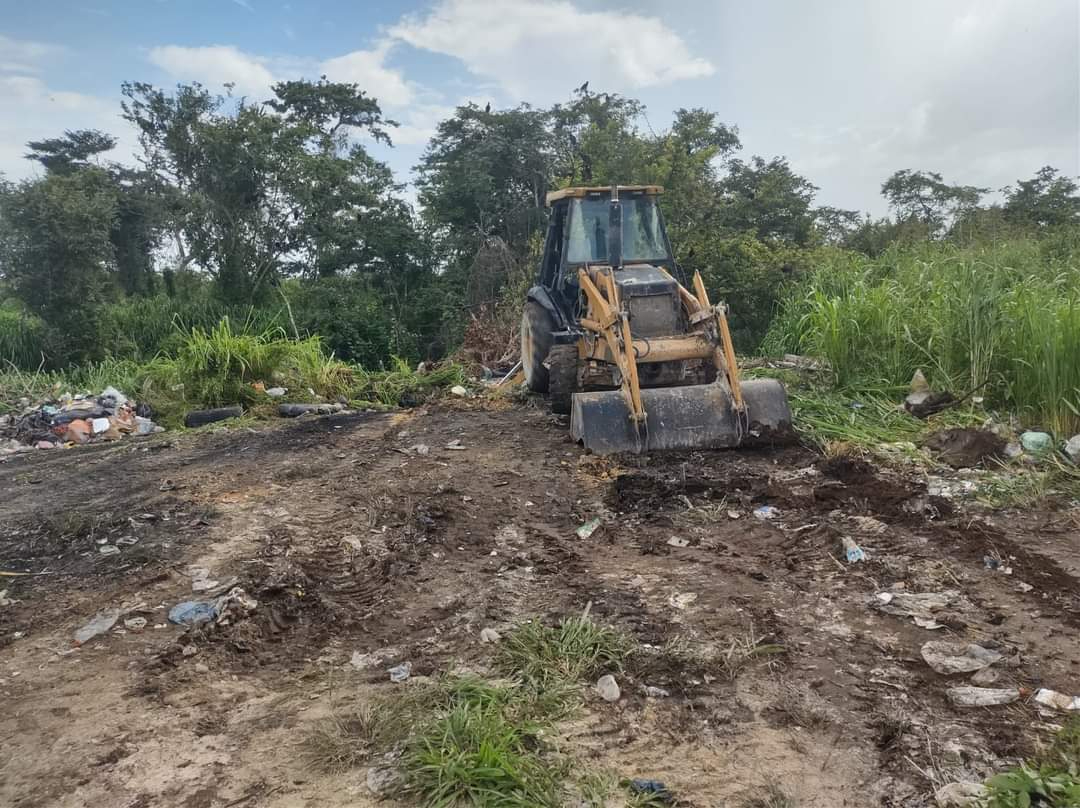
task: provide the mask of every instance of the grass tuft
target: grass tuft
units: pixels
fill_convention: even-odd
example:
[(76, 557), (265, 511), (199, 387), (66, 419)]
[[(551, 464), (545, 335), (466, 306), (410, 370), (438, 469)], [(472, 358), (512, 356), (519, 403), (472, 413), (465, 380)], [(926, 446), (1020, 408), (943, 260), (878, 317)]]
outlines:
[(565, 618), (557, 627), (546, 626), (535, 619), (519, 624), (501, 643), (496, 662), (504, 671), (520, 677), (531, 686), (547, 687), (561, 683), (582, 681), (604, 670), (619, 670), (634, 646), (629, 638), (613, 629), (598, 625), (586, 616)]

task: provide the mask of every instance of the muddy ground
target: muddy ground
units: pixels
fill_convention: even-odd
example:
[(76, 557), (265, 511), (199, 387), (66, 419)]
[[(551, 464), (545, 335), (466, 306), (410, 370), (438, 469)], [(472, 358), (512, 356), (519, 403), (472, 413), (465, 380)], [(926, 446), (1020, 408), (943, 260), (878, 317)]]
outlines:
[[(1026, 754), (1059, 718), (1038, 713), (1029, 692), (1043, 686), (1080, 694), (1080, 515), (1071, 509), (989, 513), (927, 496), (925, 479), (846, 458), (826, 459), (802, 447), (608, 460), (587, 456), (568, 439), (565, 425), (537, 407), (459, 403), (394, 414), (341, 415), (273, 425), (125, 441), (118, 445), (18, 456), (0, 465), (0, 570), (34, 574), (2, 577), (8, 603), (0, 608), (0, 806), (228, 807), (373, 805), (364, 769), (329, 776), (310, 766), (303, 742), (314, 722), (369, 693), (393, 691), (385, 668), (410, 660), (415, 678), (490, 659), (479, 631), (536, 615), (553, 620), (585, 609), (650, 647), (620, 678), (624, 696), (613, 705), (587, 695), (584, 713), (564, 726), (560, 747), (597, 771), (663, 780), (686, 806), (738, 806), (773, 783), (801, 807), (931, 805), (934, 787), (956, 779), (979, 779)], [(967, 678), (937, 675), (919, 655), (930, 639), (962, 639), (1000, 650), (996, 687), (1019, 685), (1025, 696), (1007, 707), (952, 707), (945, 690)], [(186, 632), (165, 619), (170, 607), (192, 597), (192, 565), (223, 581), (233, 576), (259, 606), (230, 626)], [(872, 607), (884, 592), (953, 592), (932, 630)], [(130, 609), (113, 630), (76, 649), (72, 632), (107, 606)], [(785, 650), (731, 669), (713, 664), (725, 651), (754, 642), (781, 644)], [(840, 546), (847, 535), (865, 549), (869, 560), (849, 565)], [(574, 529), (598, 515), (603, 525), (585, 540)], [(751, 511), (764, 503), (778, 509), (773, 520), (757, 520)], [(1012, 574), (986, 567), (984, 555), (1000, 559)], [(358, 651), (368, 667), (349, 664)], [(647, 685), (670, 695), (646, 696)], [(101, 554), (102, 541), (121, 552)]]

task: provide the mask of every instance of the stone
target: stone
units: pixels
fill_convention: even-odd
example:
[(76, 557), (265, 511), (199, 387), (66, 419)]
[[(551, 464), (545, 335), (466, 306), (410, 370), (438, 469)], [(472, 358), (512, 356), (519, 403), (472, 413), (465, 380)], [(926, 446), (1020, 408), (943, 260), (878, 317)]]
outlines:
[(1023, 433), (1020, 437), (1020, 442), (1024, 451), (1034, 453), (1039, 453), (1046, 452), (1052, 449), (1053, 445), (1053, 439), (1047, 432), (1029, 431)]
[(617, 682), (612, 675), (608, 674), (601, 677), (596, 684), (596, 690), (602, 699), (608, 702), (617, 702), (621, 696), (621, 691)]
[(1074, 465), (1080, 465), (1080, 433), (1071, 437), (1065, 444), (1063, 448), (1064, 453), (1071, 461)]
[(386, 765), (369, 767), (367, 775), (367, 788), (374, 795), (381, 798), (386, 797), (403, 784), (403, 776), (397, 767)]
[(943, 786), (935, 792), (935, 800), (939, 808), (967, 808), (971, 806), (975, 806), (985, 793), (985, 788), (981, 783), (967, 782), (955, 782)]
[(460, 385), (456, 385), (451, 388), (450, 392), (454, 395), (460, 397), (465, 397), (469, 394), (466, 388)]

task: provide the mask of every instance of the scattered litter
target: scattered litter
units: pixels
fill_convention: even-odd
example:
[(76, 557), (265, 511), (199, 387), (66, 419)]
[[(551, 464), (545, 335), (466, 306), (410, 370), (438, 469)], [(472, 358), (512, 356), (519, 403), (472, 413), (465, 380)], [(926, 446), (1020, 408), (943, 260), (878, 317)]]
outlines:
[(419, 456), (427, 456), (430, 452), (430, 446), (420, 443), (419, 444), (415, 444), (409, 447), (408, 451), (414, 453)]
[(956, 706), (973, 707), (999, 706), (1015, 702), (1020, 696), (1020, 691), (1015, 688), (998, 689), (969, 686), (960, 686), (947, 689), (946, 694), (950, 702)]
[(985, 794), (985, 787), (982, 783), (966, 782), (954, 782), (941, 787), (935, 793), (935, 798), (938, 808), (970, 808), (978, 804)]
[(628, 784), (629, 790), (634, 794), (649, 795), (652, 799), (665, 804), (670, 804), (674, 802), (674, 796), (664, 783), (658, 780), (644, 779), (631, 779)]
[(1007, 564), (1005, 560), (996, 556), (987, 555), (983, 557), (983, 564), (987, 569), (997, 571), (1007, 575), (1012, 575), (1012, 570), (1011, 566)]
[(668, 602), (672, 607), (680, 610), (684, 610), (695, 601), (698, 597), (696, 593), (675, 593), (669, 597)]
[(689, 546), (690, 542), (687, 538), (672, 536), (665, 542), (670, 546), (682, 548)]
[(1031, 592), (1034, 588), (1034, 586), (1028, 583), (1021, 581), (1016, 581), (1017, 587), (1022, 592), (1026, 593)]
[(584, 523), (576, 529), (576, 534), (579, 538), (584, 540), (590, 538), (601, 525), (601, 517), (596, 517)]
[(845, 552), (846, 558), (849, 563), (861, 562), (866, 560), (866, 555), (862, 548), (850, 537), (846, 536), (842, 538), (842, 545)]
[(462, 439), (454, 439), (445, 445), (445, 449), (451, 450), (462, 451), (466, 449), (461, 440)]
[(113, 545), (107, 544), (99, 546), (99, 553), (104, 556), (119, 554), (121, 552), (120, 548)]
[(123, 620), (125, 628), (134, 631), (140, 631), (146, 628), (148, 622), (146, 618), (140, 617), (134, 617)]
[(193, 625), (214, 620), (218, 614), (215, 604), (209, 601), (186, 601), (178, 604), (169, 611), (168, 618), (171, 622), (181, 625)]
[(1055, 691), (1044, 688), (1037, 691), (1033, 699), (1038, 703), (1058, 710), (1071, 712), (1080, 711), (1080, 696), (1071, 696)]
[(730, 519), (735, 520), (739, 519), (743, 515), (738, 511), (732, 510), (727, 511), (727, 515)]
[(965, 602), (961, 594), (953, 589), (936, 593), (879, 592), (872, 602), (873, 606), (883, 613), (912, 618), (916, 625), (929, 629), (938, 629), (943, 626), (935, 620), (935, 615), (947, 609), (963, 606)]
[(362, 653), (358, 651), (354, 651), (350, 659), (349, 664), (354, 668), (358, 670), (364, 670), (376, 666), (380, 661), (380, 655), (373, 653)]
[(1023, 449), (1020, 443), (1015, 441), (1012, 441), (1007, 443), (1003, 451), (1003, 454), (1006, 459), (1015, 459), (1023, 454)]
[(613, 675), (607, 674), (599, 678), (596, 684), (596, 690), (602, 699), (608, 702), (617, 702), (621, 696), (621, 690), (616, 680)]
[(75, 632), (74, 637), (76, 644), (81, 645), (111, 629), (119, 619), (122, 613), (120, 609), (114, 608), (108, 608), (100, 611), (87, 623)]
[(646, 695), (651, 698), (662, 698), (670, 696), (670, 692), (663, 688), (650, 685), (644, 688)]
[(501, 640), (501, 636), (499, 632), (492, 628), (483, 628), (480, 633), (480, 638), (481, 642), (490, 644), (497, 643)]
[(7, 589), (2, 589), (4, 590), (0, 590), (0, 607), (5, 607), (13, 605), (19, 601), (7, 597)]
[(175, 624), (191, 626), (215, 620), (220, 626), (235, 622), (257, 608), (257, 601), (249, 597), (241, 587), (233, 587), (229, 592), (213, 601), (186, 601), (178, 604), (169, 611), (168, 619)]
[(188, 644), (183, 647), (181, 652), (183, 657), (189, 657), (193, 656), (197, 654), (199, 650), (197, 646), (193, 644)]
[(932, 391), (922, 372), (919, 368), (913, 376), (911, 382), (911, 391), (905, 399), (903, 405), (904, 409), (915, 417), (925, 418), (948, 407), (955, 402), (955, 397), (949, 391), (937, 392)]
[(109, 386), (98, 396), (83, 394), (74, 397), (69, 393), (47, 398), (32, 406), (28, 398), (21, 399), (19, 403), (21, 410), (0, 418), (0, 455), (57, 448), (62, 445), (79, 445), (120, 439), (125, 435), (134, 433), (145, 434), (163, 429), (149, 420), (146, 433), (137, 428), (137, 412), (146, 405), (135, 405), (115, 387)]
[(753, 513), (754, 517), (760, 520), (771, 520), (775, 518), (779, 515), (779, 511), (775, 506), (769, 505), (763, 505), (754, 509)]
[(920, 653), (929, 666), (938, 673), (946, 675), (975, 672), (994, 664), (1003, 658), (1002, 654), (973, 643), (942, 641), (930, 641), (923, 644)]
[(268, 396), (272, 398), (279, 398), (284, 397), (287, 393), (287, 389), (282, 387), (272, 387), (265, 391)]
[(1031, 431), (1023, 433), (1020, 437), (1020, 442), (1024, 451), (1036, 454), (1048, 452), (1053, 448), (1053, 438), (1047, 432)]
[(859, 530), (877, 535), (885, 533), (888, 529), (888, 525), (873, 517), (857, 515), (849, 518)]
[(991, 685), (996, 683), (1000, 677), (1000, 673), (996, 668), (990, 667), (986, 667), (973, 674), (970, 680), (972, 684), (983, 686)]
[(412, 667), (411, 662), (407, 661), (388, 669), (391, 683), (402, 683), (410, 679)]
[(451, 388), (450, 392), (454, 395), (460, 397), (465, 397), (469, 394), (466, 388), (460, 385), (456, 385)]

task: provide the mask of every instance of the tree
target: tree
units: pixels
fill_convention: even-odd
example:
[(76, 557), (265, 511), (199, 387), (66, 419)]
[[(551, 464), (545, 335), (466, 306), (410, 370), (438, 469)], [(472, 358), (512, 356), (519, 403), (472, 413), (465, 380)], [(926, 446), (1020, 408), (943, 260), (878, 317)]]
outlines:
[(7, 186), (0, 196), (0, 276), (29, 311), (43, 318), (61, 338), (55, 346), (56, 360), (76, 361), (94, 356), (96, 308), (106, 300), (113, 263), (113, 248), (110, 237), (116, 219), (117, 193), (109, 173), (98, 167), (85, 167), (77, 171), (46, 174), (44, 178)]
[[(214, 278), (220, 296), (228, 303), (252, 303), (268, 294), (280, 276), (303, 273), (315, 277), (368, 268), (377, 258), (370, 245), (388, 241), (389, 235), (372, 236), (389, 221), (397, 233), (409, 212), (391, 201), (396, 187), (390, 171), (350, 137), (366, 132), (379, 139), (387, 139), (384, 127), (393, 125), (356, 85), (326, 82), (325, 78), (317, 82), (283, 82), (274, 87), (275, 98), (265, 106), (210, 94), (198, 84), (182, 85), (171, 95), (144, 83), (124, 84), (124, 117), (139, 128), (145, 168), (153, 176), (162, 204), (174, 222), (171, 232), (182, 267), (195, 263)], [(397, 239), (395, 248), (400, 255), (403, 240)]]
[(522, 105), (513, 109), (490, 111), (471, 103), (457, 108), (452, 117), (440, 123), (416, 170), (420, 201), (429, 222), (441, 231), (442, 241), (452, 260), (472, 255), (478, 245), (491, 238), (499, 238), (519, 250), (524, 249), (532, 235), (541, 229), (545, 221), (545, 196), (552, 183), (552, 155), (547, 113)]
[(803, 245), (809, 241), (814, 220), (811, 205), (817, 188), (806, 179), (796, 174), (784, 158), (776, 157), (766, 162), (763, 158), (755, 156), (748, 162), (733, 159), (728, 165), (728, 173), (720, 185), (725, 198), (724, 220), (727, 227), (738, 232), (752, 232), (762, 241), (775, 240)]
[(925, 225), (931, 238), (939, 236), (949, 224), (966, 211), (976, 207), (988, 189), (971, 186), (951, 185), (945, 182), (940, 173), (905, 169), (896, 172), (882, 184), (882, 193), (899, 220), (915, 219)]
[(1028, 226), (1047, 227), (1076, 223), (1080, 216), (1080, 188), (1073, 178), (1059, 175), (1058, 170), (1048, 165), (1038, 170), (1032, 179), (1017, 182), (1017, 186), (1003, 189), (1005, 196), (1004, 214), (1008, 221)]
[(41, 163), (48, 171), (56, 173), (68, 173), (97, 164), (95, 159), (102, 153), (112, 150), (116, 144), (116, 139), (112, 136), (97, 130), (67, 130), (62, 137), (29, 142), (27, 146), (31, 151), (24, 156), (28, 159)]
[(814, 210), (813, 214), (814, 224), (814, 230), (822, 242), (832, 245), (841, 246), (846, 246), (854, 234), (859, 230), (863, 223), (863, 215), (858, 211), (842, 209), (829, 206), (821, 206)]

